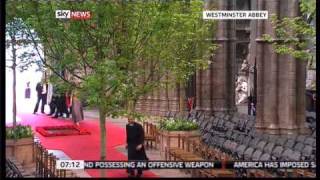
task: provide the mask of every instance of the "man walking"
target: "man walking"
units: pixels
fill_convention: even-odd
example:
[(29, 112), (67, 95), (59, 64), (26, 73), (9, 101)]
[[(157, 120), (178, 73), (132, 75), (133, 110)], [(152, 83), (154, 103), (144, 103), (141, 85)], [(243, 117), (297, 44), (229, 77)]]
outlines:
[[(142, 126), (134, 121), (133, 118), (129, 117), (128, 119), (128, 123), (126, 126), (127, 141), (127, 145), (126, 147), (128, 150), (128, 161), (133, 160), (133, 161), (142, 160), (148, 160), (148, 159), (145, 152), (144, 145), (144, 131)], [(135, 169), (128, 168), (129, 177), (134, 177), (135, 175)], [(137, 168), (137, 172), (138, 170), (136, 177), (141, 177), (142, 175), (142, 170), (141, 168)]]

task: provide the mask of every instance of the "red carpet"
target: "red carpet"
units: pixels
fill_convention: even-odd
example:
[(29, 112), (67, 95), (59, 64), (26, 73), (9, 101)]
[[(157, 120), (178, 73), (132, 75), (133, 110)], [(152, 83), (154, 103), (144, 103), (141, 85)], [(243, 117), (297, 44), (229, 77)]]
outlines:
[[(85, 120), (80, 122), (80, 126), (87, 130), (92, 134), (88, 135), (78, 135), (47, 137), (41, 135), (35, 131), (35, 127), (40, 126), (53, 126), (68, 125), (72, 125), (72, 121), (67, 119), (53, 119), (45, 115), (21, 114), (18, 116), (22, 119), (21, 124), (27, 125), (31, 125), (34, 131), (39, 138), (43, 146), (49, 149), (55, 149), (64, 151), (71, 159), (76, 160), (99, 160), (100, 148), (100, 137), (99, 120)], [(108, 122), (106, 123), (107, 139), (106, 152), (107, 156), (107, 160), (125, 160), (128, 158), (122, 153), (117, 151), (114, 147), (125, 144), (126, 134), (125, 129), (115, 125), (115, 124)], [(126, 170), (122, 169), (105, 169), (107, 177), (127, 177)], [(100, 170), (92, 169), (85, 170), (90, 176), (95, 177), (100, 177)], [(144, 171), (143, 177), (156, 177), (156, 175), (149, 171)]]

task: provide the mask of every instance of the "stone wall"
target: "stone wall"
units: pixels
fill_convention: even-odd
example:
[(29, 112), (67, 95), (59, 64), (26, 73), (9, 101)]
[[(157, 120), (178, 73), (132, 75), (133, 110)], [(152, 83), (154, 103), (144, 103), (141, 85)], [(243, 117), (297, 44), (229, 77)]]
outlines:
[[(305, 102), (306, 68), (305, 62), (299, 61), (288, 55), (279, 55), (274, 52), (272, 45), (262, 39), (262, 34), (268, 34), (275, 35), (274, 29), (270, 20), (254, 20), (250, 21), (250, 44), (248, 48), (248, 62), (249, 66), (248, 83), (248, 94), (257, 97), (257, 114), (255, 127), (260, 131), (275, 134), (309, 133), (304, 125), (305, 121)], [(243, 33), (247, 33), (247, 31), (237, 30), (237, 23), (233, 20), (219, 20), (212, 42), (219, 44), (219, 48), (211, 59), (212, 62), (208, 69), (196, 72), (196, 110), (200, 112), (212, 113), (219, 112), (227, 113), (236, 111), (235, 104), (235, 81), (237, 68), (236, 59), (241, 53), (236, 54), (236, 44), (249, 37)], [(139, 107), (141, 111), (161, 115), (168, 111), (178, 111), (186, 108), (181, 108), (181, 103), (186, 101), (181, 92), (182, 88), (178, 86), (170, 88), (164, 88), (155, 94), (147, 96), (141, 101)], [(268, 10), (270, 14), (276, 14), (281, 17), (289, 16), (294, 17), (298, 15), (299, 11), (299, 4), (298, 0), (251, 0), (250, 6), (251, 10)], [(206, 2), (206, 7), (212, 7), (212, 4), (220, 10), (234, 10), (238, 1), (232, 0), (211, 0)], [(256, 74), (252, 71), (256, 67)]]
[[(266, 33), (272, 35), (276, 40), (274, 29), (270, 21), (271, 20), (262, 20), (254, 22), (256, 29), (255, 36), (251, 40), (256, 45), (255, 54), (257, 62), (257, 121), (256, 128), (261, 131), (277, 134), (305, 133), (306, 129), (304, 128), (305, 114), (305, 64), (303, 61), (299, 61), (288, 55), (279, 55), (274, 52), (272, 45), (262, 39), (262, 35)], [(294, 17), (298, 15), (298, 9), (299, 7), (298, 0), (282, 1), (284, 0), (261, 0), (257, 2), (255, 9), (258, 10), (268, 10), (270, 14), (275, 14), (281, 17), (287, 16)]]

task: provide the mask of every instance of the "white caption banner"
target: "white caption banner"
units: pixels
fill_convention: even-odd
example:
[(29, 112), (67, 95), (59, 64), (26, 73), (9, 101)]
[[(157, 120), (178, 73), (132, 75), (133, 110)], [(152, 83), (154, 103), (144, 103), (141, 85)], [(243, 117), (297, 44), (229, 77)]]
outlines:
[(248, 19), (268, 19), (268, 11), (203, 11), (203, 19), (243, 19), (241, 20)]

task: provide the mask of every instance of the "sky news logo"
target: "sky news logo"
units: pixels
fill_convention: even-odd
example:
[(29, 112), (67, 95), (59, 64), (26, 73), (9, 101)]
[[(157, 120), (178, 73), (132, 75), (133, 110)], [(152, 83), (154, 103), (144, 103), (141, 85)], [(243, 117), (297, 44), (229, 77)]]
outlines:
[(79, 11), (63, 10), (56, 10), (55, 15), (57, 19), (67, 19), (82, 20), (86, 20), (91, 18), (91, 12), (89, 11)]

